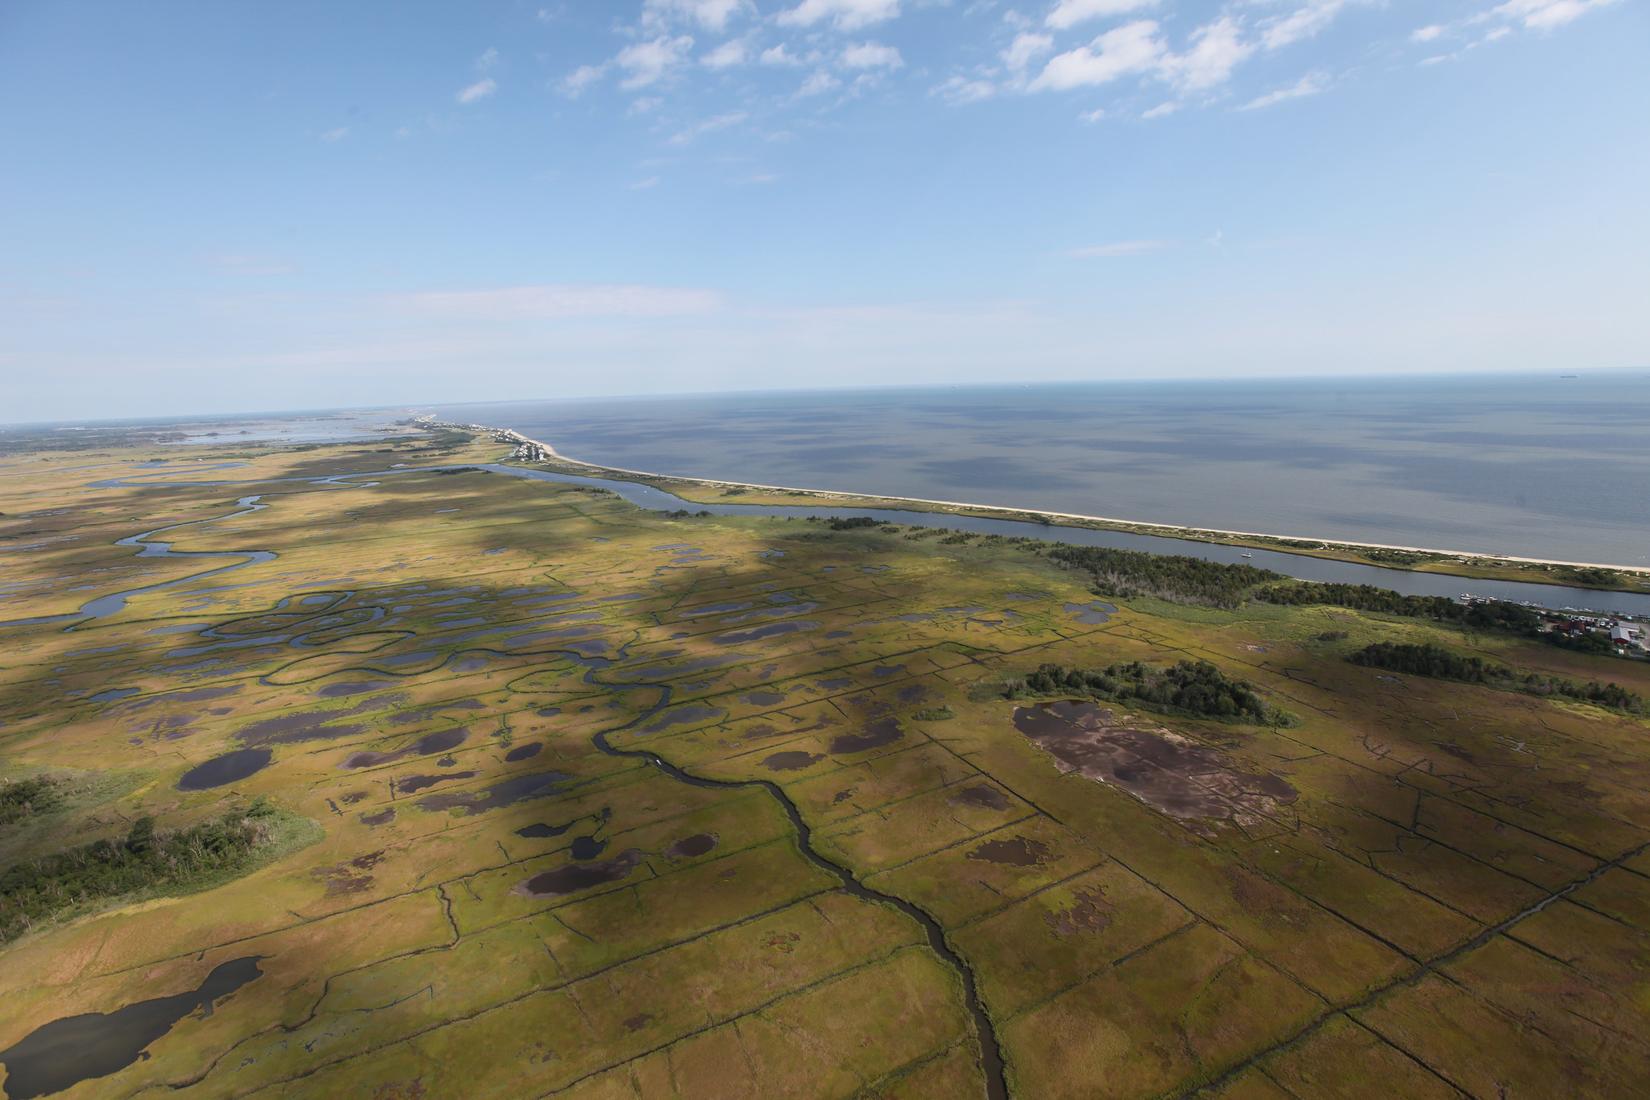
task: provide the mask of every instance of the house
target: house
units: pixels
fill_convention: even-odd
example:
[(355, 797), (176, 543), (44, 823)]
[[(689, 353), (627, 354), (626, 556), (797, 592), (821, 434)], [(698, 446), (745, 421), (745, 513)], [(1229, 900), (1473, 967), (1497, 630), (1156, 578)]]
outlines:
[(1628, 648), (1646, 648), (1646, 638), (1644, 629), (1637, 624), (1623, 622), (1615, 625), (1611, 628), (1610, 637), (1613, 644), (1619, 647)]

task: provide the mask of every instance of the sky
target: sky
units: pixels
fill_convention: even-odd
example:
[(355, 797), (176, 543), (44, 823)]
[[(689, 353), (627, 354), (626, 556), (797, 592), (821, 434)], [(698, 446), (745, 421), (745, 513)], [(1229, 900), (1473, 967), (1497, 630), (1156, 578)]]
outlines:
[(0, 5), (0, 422), (764, 388), (1355, 373), (1643, 369), (1650, 356), (1650, 0), (544, 0), (386, 4), (5, 0)]

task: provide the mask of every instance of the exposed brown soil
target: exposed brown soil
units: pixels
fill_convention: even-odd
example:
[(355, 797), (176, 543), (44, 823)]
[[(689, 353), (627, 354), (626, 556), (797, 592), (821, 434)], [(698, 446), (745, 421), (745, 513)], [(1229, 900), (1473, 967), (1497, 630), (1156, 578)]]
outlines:
[(967, 854), (969, 859), (1019, 866), (1036, 866), (1047, 860), (1051, 853), (1045, 844), (1032, 839), (1017, 836), (1009, 838), (988, 841)]
[(1297, 800), (1296, 790), (1278, 775), (1241, 771), (1223, 750), (1208, 746), (1163, 727), (1147, 728), (1135, 716), (1119, 715), (1093, 702), (1057, 702), (1014, 709), (1015, 726), (1053, 757), (1061, 772), (1072, 772), (1117, 787), (1168, 815), (1184, 820), (1228, 820), (1243, 825), (1278, 815), (1279, 808)]
[(1095, 887), (1078, 891), (1073, 904), (1070, 908), (1045, 914), (1044, 921), (1057, 936), (1067, 937), (1083, 933), (1094, 933), (1104, 930), (1111, 922), (1114, 906), (1105, 898), (1103, 888)]

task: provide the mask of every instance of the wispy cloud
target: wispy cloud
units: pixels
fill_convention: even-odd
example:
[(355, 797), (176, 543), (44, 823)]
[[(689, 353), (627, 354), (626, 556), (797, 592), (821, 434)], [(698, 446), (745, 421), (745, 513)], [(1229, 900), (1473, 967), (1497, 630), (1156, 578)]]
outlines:
[(1493, 9), (1493, 14), (1535, 30), (1551, 30), (1569, 23), (1591, 11), (1611, 6), (1620, 0), (1507, 0)]
[(1241, 110), (1254, 110), (1266, 108), (1286, 101), (1317, 95), (1327, 89), (1330, 84), (1328, 76), (1320, 71), (1303, 75), (1295, 84), (1260, 95), (1242, 105)]
[(458, 103), (468, 105), (489, 97), (495, 93), (497, 89), (496, 81), (489, 77), (485, 77), (460, 90), (455, 97)]
[(955, 75), (929, 89), (930, 93), (955, 104), (964, 104), (977, 102), (993, 97), (998, 90), (996, 85), (989, 80), (968, 78), (960, 75)]
[(703, 135), (738, 125), (748, 119), (748, 112), (737, 111), (723, 114), (704, 119), (673, 134), (668, 140), (671, 145), (687, 145)]
[(1129, 257), (1159, 251), (1169, 247), (1169, 242), (1161, 240), (1149, 240), (1143, 239), (1114, 242), (1071, 249), (1067, 254), (1071, 257), (1081, 259)]
[(749, 59), (751, 46), (748, 38), (736, 38), (728, 40), (700, 57), (700, 64), (708, 68), (718, 70), (746, 64)]
[(680, 316), (713, 312), (722, 306), (722, 295), (714, 290), (629, 284), (548, 284), (472, 290), (420, 292), (391, 297), (391, 304), (423, 314), (497, 320), (522, 319), (554, 319), (621, 316), (638, 317)]
[(900, 0), (803, 0), (797, 6), (780, 12), (775, 20), (781, 25), (808, 27), (827, 22), (840, 30), (851, 31), (895, 18), (900, 14)]
[(667, 26), (674, 22), (692, 23), (708, 31), (719, 33), (724, 31), (735, 16), (750, 14), (755, 10), (749, 0), (645, 0), (642, 17), (644, 26), (652, 28)]
[(340, 126), (323, 132), (319, 135), (321, 141), (329, 143), (335, 143), (341, 141), (350, 135), (350, 128), (347, 126)]
[(1327, 28), (1348, 5), (1348, 0), (1310, 0), (1293, 11), (1270, 22), (1265, 28), (1261, 37), (1263, 45), (1270, 50), (1276, 50), (1317, 35)]
[(1058, 30), (1064, 30), (1088, 21), (1130, 13), (1157, 6), (1159, 0), (1059, 0), (1045, 18), (1045, 25)]
[(1105, 32), (1088, 44), (1052, 57), (1032, 85), (1033, 89), (1061, 90), (1105, 84), (1125, 76), (1153, 71), (1161, 65), (1167, 52), (1156, 21), (1140, 20)]
[(694, 43), (694, 38), (684, 35), (673, 37), (663, 36), (626, 47), (617, 54), (613, 61), (627, 74), (621, 81), (621, 87), (631, 90), (656, 83), (683, 63)]
[(894, 47), (874, 42), (866, 42), (849, 46), (842, 51), (840, 58), (841, 63), (844, 67), (852, 69), (896, 69), (901, 67), (904, 63), (899, 51)]

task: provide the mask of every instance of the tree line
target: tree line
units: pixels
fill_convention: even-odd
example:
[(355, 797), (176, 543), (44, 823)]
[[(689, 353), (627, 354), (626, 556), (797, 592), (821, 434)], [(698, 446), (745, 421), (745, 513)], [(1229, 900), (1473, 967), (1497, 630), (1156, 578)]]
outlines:
[(1181, 661), (1164, 669), (1137, 662), (1114, 664), (1102, 670), (1084, 670), (1047, 662), (1025, 677), (1006, 681), (1003, 694), (1008, 698), (1079, 696), (1130, 704), (1165, 712), (1220, 720), (1268, 723), (1279, 721), (1284, 716), (1268, 705), (1248, 682), (1228, 678), (1210, 661)]
[(1560, 678), (1531, 673), (1525, 674), (1476, 656), (1459, 655), (1437, 645), (1383, 642), (1370, 645), (1348, 656), (1348, 660), (1360, 665), (1425, 677), (1492, 686), (1544, 697), (1557, 696), (1634, 715), (1646, 713), (1644, 699), (1614, 683), (1602, 684), (1594, 680), (1585, 684)]

